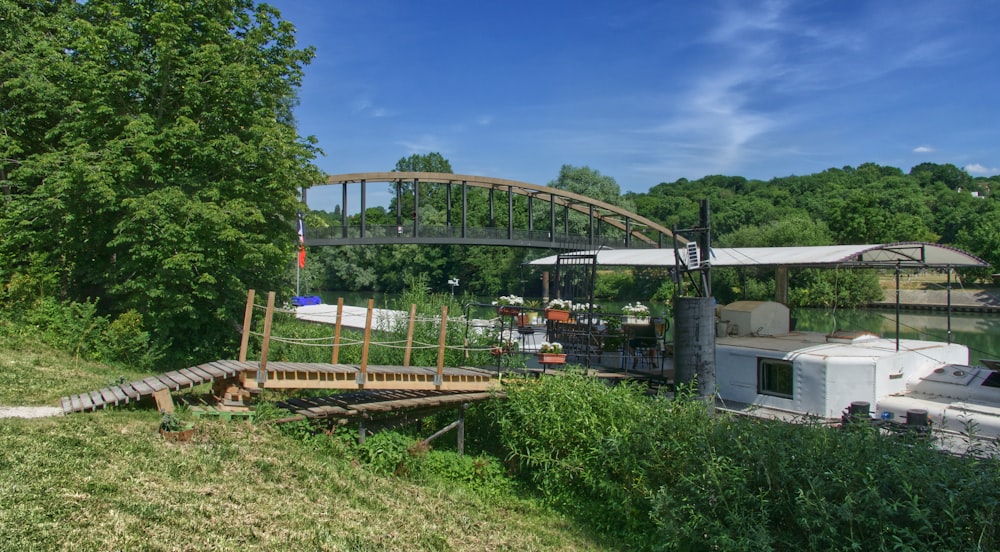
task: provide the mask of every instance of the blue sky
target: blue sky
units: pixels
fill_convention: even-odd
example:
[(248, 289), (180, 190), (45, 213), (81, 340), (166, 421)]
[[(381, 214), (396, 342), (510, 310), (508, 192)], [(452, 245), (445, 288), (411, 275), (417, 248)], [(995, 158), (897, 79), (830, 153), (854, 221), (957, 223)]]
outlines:
[(763, 179), (873, 162), (905, 170), (923, 162), (953, 163), (975, 176), (1000, 174), (1000, 3), (991, 0), (763, 1), (524, 1), (281, 0), (269, 2), (296, 26), (300, 46), (314, 45), (317, 54), (307, 70), (295, 113), (301, 135), (315, 135), (326, 154), (317, 164), (328, 173), (387, 171), (409, 154), (442, 153), (455, 172), (547, 184), (556, 178), (562, 165), (587, 166), (615, 179), (623, 191), (645, 192), (658, 183), (721, 173)]

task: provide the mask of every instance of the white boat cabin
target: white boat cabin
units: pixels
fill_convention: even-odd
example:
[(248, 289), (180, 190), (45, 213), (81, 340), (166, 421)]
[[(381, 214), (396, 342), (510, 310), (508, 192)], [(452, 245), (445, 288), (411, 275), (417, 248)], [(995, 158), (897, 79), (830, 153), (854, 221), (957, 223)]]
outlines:
[(777, 415), (809, 415), (838, 419), (853, 402), (863, 401), (871, 404), (874, 416), (906, 424), (908, 411), (925, 410), (935, 428), (965, 432), (973, 420), (977, 435), (988, 437), (1000, 436), (1000, 375), (990, 369), (970, 366), (968, 348), (962, 345), (920, 340), (886, 339), (867, 332), (839, 332), (832, 334), (789, 331), (789, 309), (780, 303), (747, 301), (719, 307), (716, 343), (716, 382), (721, 399), (772, 411)]

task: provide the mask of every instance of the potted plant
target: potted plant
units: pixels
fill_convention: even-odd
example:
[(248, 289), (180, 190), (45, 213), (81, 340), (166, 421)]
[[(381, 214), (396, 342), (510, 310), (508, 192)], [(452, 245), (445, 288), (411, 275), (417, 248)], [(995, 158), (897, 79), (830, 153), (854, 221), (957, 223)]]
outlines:
[(571, 308), (577, 321), (581, 323), (589, 323), (595, 325), (600, 323), (601, 306), (596, 304), (584, 303), (573, 303)]
[(563, 348), (561, 344), (556, 342), (543, 342), (538, 349), (538, 361), (542, 364), (564, 364), (566, 360), (566, 354), (563, 353)]
[(190, 422), (185, 422), (179, 419), (175, 414), (167, 412), (162, 412), (161, 421), (159, 427), (159, 432), (166, 441), (189, 441), (193, 435), (194, 431), (194, 424)]
[(493, 356), (505, 356), (516, 352), (518, 348), (518, 342), (513, 340), (505, 339), (498, 344), (493, 346), (490, 351)]
[(626, 316), (625, 323), (630, 324), (648, 324), (649, 322), (650, 311), (648, 306), (644, 305), (640, 302), (633, 303), (635, 304), (629, 303), (622, 308), (622, 313)]
[(545, 310), (545, 316), (547, 320), (560, 321), (568, 321), (572, 302), (568, 300), (557, 299), (551, 299)]
[(511, 295), (502, 296), (491, 303), (497, 307), (498, 316), (515, 316), (519, 313), (520, 309), (524, 304), (524, 298), (513, 294)]

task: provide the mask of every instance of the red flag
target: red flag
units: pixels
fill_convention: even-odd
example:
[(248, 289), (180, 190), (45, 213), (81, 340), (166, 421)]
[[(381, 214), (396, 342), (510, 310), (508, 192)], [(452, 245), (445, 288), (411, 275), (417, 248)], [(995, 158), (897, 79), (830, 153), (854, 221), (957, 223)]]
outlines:
[(299, 246), (298, 261), (300, 269), (305, 267), (306, 250), (305, 249), (304, 226), (303, 218), (301, 213), (298, 214), (298, 228)]

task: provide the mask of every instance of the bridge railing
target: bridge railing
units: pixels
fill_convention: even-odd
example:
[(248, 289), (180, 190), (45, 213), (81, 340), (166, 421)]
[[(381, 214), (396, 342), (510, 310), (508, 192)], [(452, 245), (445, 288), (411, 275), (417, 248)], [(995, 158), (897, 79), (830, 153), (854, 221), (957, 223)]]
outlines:
[[(421, 224), (415, 228), (412, 223), (402, 225), (350, 225), (346, 226), (338, 225), (311, 229), (307, 240), (342, 240), (354, 242), (361, 240), (384, 243), (397, 239), (402, 243), (411, 243), (415, 240), (439, 240), (478, 242), (498, 242), (507, 241), (537, 244), (550, 243), (554, 249), (585, 249), (601, 247), (621, 248), (625, 246), (623, 237), (594, 236), (593, 242), (587, 234), (565, 234), (557, 231), (554, 238), (549, 230), (531, 230), (494, 227), (466, 227), (463, 232), (462, 227)], [(631, 247), (654, 247), (637, 240), (632, 240)]]

